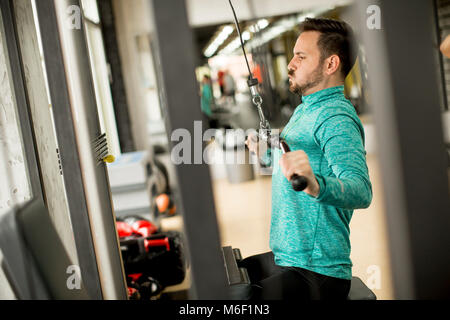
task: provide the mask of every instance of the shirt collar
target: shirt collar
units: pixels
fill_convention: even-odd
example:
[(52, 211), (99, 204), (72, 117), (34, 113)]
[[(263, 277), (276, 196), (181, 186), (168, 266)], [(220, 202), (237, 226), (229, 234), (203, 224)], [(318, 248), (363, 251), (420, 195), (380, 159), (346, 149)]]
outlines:
[(339, 85), (341, 86), (337, 86), (324, 89), (305, 96), (302, 96), (302, 104), (309, 105), (314, 104), (323, 100), (330, 98), (331, 96), (338, 95), (343, 95), (344, 87), (344, 85)]

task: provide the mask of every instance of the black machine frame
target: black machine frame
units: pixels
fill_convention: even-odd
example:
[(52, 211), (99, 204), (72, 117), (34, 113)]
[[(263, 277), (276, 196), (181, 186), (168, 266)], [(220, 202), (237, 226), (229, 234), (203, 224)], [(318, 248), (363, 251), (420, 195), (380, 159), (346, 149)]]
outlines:
[[(198, 102), (198, 91), (194, 65), (195, 61), (192, 32), (189, 26), (186, 9), (185, 0), (168, 1), (150, 0), (153, 22), (153, 30), (152, 41), (155, 65), (162, 109), (165, 116), (167, 136), (170, 142), (172, 129), (185, 128), (194, 136), (194, 120), (201, 121), (202, 117)], [(210, 175), (206, 164), (182, 164), (175, 166), (177, 182), (183, 216), (185, 232), (190, 254), (193, 283), (190, 292), (190, 298), (199, 299), (226, 299), (230, 296), (227, 282), (223, 259), (220, 248), (220, 239), (214, 205)]]
[[(446, 152), (443, 136), (441, 107), (443, 97), (439, 87), (438, 62), (439, 48), (432, 44), (437, 44), (435, 27), (437, 23), (432, 1), (383, 0), (375, 1), (364, 0), (357, 2), (355, 13), (359, 22), (359, 28), (367, 56), (369, 77), (368, 82), (372, 97), (377, 97), (370, 103), (375, 122), (379, 157), (381, 168), (395, 297), (399, 299), (425, 299), (446, 298), (450, 297), (450, 260), (447, 254), (450, 241), (450, 203)], [(369, 29), (367, 25), (367, 8), (371, 5), (377, 5), (381, 14), (381, 29)]]

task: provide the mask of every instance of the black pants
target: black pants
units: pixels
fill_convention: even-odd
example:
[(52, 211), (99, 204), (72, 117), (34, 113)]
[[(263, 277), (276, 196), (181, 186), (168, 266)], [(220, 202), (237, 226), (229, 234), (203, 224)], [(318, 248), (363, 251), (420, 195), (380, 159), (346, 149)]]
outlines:
[(241, 261), (238, 266), (247, 268), (248, 273), (252, 284), (252, 296), (250, 300), (345, 300), (349, 292), (351, 281), (322, 275), (302, 268), (294, 267), (284, 267), (276, 265), (274, 261), (274, 256), (272, 252), (268, 252), (262, 254), (251, 256)]

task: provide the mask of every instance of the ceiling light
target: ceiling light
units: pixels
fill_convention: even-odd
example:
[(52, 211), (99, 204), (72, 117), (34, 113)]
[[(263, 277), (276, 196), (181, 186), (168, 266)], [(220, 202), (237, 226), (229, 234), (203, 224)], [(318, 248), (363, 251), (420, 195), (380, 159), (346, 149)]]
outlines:
[(228, 35), (232, 33), (234, 30), (234, 28), (232, 26), (228, 25), (226, 25), (222, 30), (222, 32)]
[(211, 57), (217, 50), (225, 41), (232, 32), (233, 34), (234, 28), (229, 25), (225, 25), (220, 32), (208, 46), (204, 51), (204, 55), (207, 57)]
[(240, 45), (240, 41), (239, 37), (236, 37), (235, 39), (231, 41), (228, 45), (219, 52), (219, 54), (229, 54), (235, 51)]
[(260, 19), (257, 23), (257, 24), (260, 29), (261, 30), (265, 28), (269, 25), (269, 23), (267, 19)]

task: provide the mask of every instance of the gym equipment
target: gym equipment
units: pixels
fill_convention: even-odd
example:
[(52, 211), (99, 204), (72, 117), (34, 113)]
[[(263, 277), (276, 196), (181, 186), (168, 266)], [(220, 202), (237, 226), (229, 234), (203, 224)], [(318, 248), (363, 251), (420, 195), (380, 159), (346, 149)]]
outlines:
[(251, 285), (249, 276), (246, 268), (242, 268), (238, 267), (238, 262), (242, 260), (242, 257), (239, 249), (235, 248), (234, 249), (230, 246), (225, 246), (227, 247), (222, 247), (222, 251), (228, 283), (230, 291), (230, 298), (233, 300), (248, 300), (251, 296)]
[[(249, 278), (247, 269), (239, 266), (239, 262), (243, 260), (239, 249), (228, 246), (222, 248), (222, 252), (229, 286), (231, 299), (236, 300), (246, 300), (251, 297), (252, 287)], [(346, 300), (377, 300), (376, 295), (364, 284), (360, 278), (356, 277), (352, 277), (350, 291)]]
[[(242, 38), (238, 20), (233, 6), (231, 0), (228, 0), (233, 13), (236, 28), (240, 41), (247, 68), (248, 68), (249, 74), (247, 82), (252, 98), (252, 102), (257, 108), (260, 121), (260, 127), (258, 131), (258, 138), (274, 147), (281, 149), (283, 153), (290, 152), (290, 148), (288, 147), (287, 143), (277, 136), (272, 134), (270, 125), (263, 112), (262, 107), (263, 100), (257, 89), (258, 83), (257, 78), (253, 77), (246, 54), (244, 43)], [(307, 180), (305, 177), (295, 174), (289, 178), (289, 179), (295, 191), (303, 191), (307, 186)]]
[(351, 282), (351, 287), (347, 300), (376, 300), (377, 298), (375, 294), (366, 286), (360, 278), (356, 277), (352, 277)]
[(107, 165), (112, 196), (114, 207), (114, 212), (117, 217), (125, 217), (135, 215), (141, 215), (157, 224), (160, 217), (166, 215), (170, 216), (175, 214), (176, 210), (169, 184), (169, 178), (167, 170), (163, 163), (154, 158), (150, 157), (149, 153), (145, 151), (138, 151), (136, 152), (124, 153), (119, 156), (115, 162)]
[(74, 299), (90, 299), (81, 276), (76, 279), (76, 273), (73, 273), (74, 267), (54, 226), (47, 209), (41, 199), (34, 199), (21, 206), (15, 207), (0, 217), (0, 249), (3, 255), (2, 268), (16, 298), (21, 300)]
[(148, 214), (147, 218), (154, 219), (150, 214), (152, 212), (151, 191), (151, 177), (148, 172), (149, 161), (149, 153), (142, 151), (124, 153), (117, 157), (116, 162), (107, 164), (108, 173), (113, 203), (114, 211), (116, 217), (125, 217), (129, 215), (141, 215)]
[(156, 200), (156, 207), (158, 211), (162, 214), (166, 213), (168, 215), (174, 215), (176, 212), (176, 207), (173, 201), (169, 195), (165, 193), (163, 193), (156, 197), (155, 202)]
[[(253, 166), (250, 161), (250, 152), (245, 146), (245, 142), (246, 138), (244, 132), (234, 131), (217, 130), (215, 138), (218, 143), (221, 147), (223, 151), (223, 158), (225, 165), (226, 174), (228, 182), (233, 184), (253, 180), (254, 178), (254, 171)], [(230, 158), (233, 161), (229, 161)]]
[(120, 241), (120, 247), (122, 254), (129, 292), (129, 298), (146, 300), (154, 298), (160, 294), (165, 287), (181, 283), (185, 278), (187, 262), (184, 252), (184, 248), (181, 233), (174, 231), (162, 232), (151, 222), (138, 216), (130, 216), (123, 219), (119, 219), (116, 223)]
[[(295, 191), (300, 191), (304, 190), (307, 186), (307, 181), (305, 177), (297, 175), (295, 173), (291, 176), (290, 181)], [(291, 151), (290, 150), (290, 149), (286, 142), (282, 139), (280, 137), (274, 136), (272, 145), (277, 145), (282, 150), (283, 154)]]

